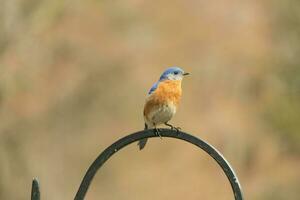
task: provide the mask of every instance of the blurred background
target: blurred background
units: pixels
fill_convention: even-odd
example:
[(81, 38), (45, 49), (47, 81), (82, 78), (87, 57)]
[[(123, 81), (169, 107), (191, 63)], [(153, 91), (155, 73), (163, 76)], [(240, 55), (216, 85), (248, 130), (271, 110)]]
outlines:
[[(67, 0), (1, 0), (0, 5), (0, 199), (30, 199), (32, 177), (40, 179), (42, 199), (51, 200), (73, 199), (86, 170), (99, 153), (116, 140), (128, 134), (143, 129), (142, 111), (145, 97), (149, 89), (165, 68), (176, 65), (191, 73), (183, 82), (183, 99), (177, 114), (172, 123), (214, 145), (228, 160), (235, 170), (243, 187), (245, 199), (258, 200), (291, 200), (299, 198), (300, 172), (300, 3), (296, 0), (267, 0), (263, 1), (251, 0), (198, 1), (194, 0), (150, 1), (129, 0), (125, 1)], [(134, 144), (121, 151), (106, 163), (96, 176), (87, 195), (87, 199), (213, 199), (234, 199), (228, 180), (214, 161), (203, 152), (186, 143), (172, 139), (156, 139), (150, 140), (143, 152)]]

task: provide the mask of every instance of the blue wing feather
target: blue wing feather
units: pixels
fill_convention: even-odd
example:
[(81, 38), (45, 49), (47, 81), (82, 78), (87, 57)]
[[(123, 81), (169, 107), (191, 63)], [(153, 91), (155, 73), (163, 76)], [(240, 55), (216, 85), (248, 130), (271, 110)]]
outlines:
[(151, 88), (149, 92), (147, 93), (149, 94), (153, 93), (157, 88), (159, 83), (160, 82), (156, 82)]

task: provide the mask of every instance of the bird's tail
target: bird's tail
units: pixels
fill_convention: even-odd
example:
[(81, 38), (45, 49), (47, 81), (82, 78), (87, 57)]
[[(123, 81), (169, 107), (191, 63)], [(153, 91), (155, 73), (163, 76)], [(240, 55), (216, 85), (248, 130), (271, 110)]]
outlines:
[[(142, 150), (145, 146), (147, 142), (147, 138), (146, 138), (139, 140), (138, 145), (140, 150)], [(145, 122), (145, 126), (144, 130), (147, 130), (148, 128), (147, 124)]]

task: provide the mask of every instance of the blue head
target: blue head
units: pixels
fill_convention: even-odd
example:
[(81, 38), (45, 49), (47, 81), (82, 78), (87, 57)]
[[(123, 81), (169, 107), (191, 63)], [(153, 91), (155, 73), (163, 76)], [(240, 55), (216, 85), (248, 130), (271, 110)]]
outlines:
[(150, 94), (156, 90), (159, 84), (159, 82), (166, 80), (181, 80), (184, 78), (182, 77), (190, 74), (185, 72), (180, 68), (178, 67), (170, 67), (164, 71), (160, 77), (159, 81), (154, 84), (151, 88), (148, 94)]
[(160, 77), (159, 81), (170, 80), (182, 80), (184, 75), (189, 75), (189, 73), (185, 73), (181, 68), (177, 67), (171, 67), (167, 69), (162, 73), (162, 75)]

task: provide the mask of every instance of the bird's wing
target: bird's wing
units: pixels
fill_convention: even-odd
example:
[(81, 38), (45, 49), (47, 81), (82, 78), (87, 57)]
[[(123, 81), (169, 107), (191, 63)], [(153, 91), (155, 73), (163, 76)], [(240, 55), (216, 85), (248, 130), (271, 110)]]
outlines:
[(151, 94), (157, 89), (159, 82), (156, 82), (151, 88), (148, 93), (149, 96)]
[(160, 83), (159, 81), (154, 84), (153, 85), (149, 91), (146, 100), (144, 108), (144, 116), (148, 116), (151, 112), (157, 108), (159, 104), (160, 103), (158, 98), (157, 97), (157, 92), (154, 91), (158, 91), (158, 87)]

